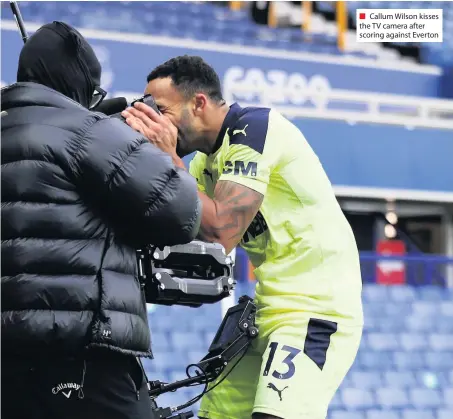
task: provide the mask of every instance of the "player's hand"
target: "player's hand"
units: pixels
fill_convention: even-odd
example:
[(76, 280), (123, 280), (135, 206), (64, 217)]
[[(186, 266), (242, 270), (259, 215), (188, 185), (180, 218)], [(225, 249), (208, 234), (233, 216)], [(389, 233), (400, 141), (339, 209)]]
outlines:
[(151, 143), (172, 156), (176, 154), (176, 150), (178, 130), (166, 116), (158, 114), (156, 111), (144, 103), (138, 102), (133, 107), (129, 108), (122, 112), (122, 116), (126, 119), (126, 122), (130, 127), (139, 132), (148, 139)]

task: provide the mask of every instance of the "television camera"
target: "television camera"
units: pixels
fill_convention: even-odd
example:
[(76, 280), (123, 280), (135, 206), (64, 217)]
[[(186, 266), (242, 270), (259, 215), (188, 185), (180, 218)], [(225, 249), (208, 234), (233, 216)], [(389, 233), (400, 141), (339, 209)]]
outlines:
[[(195, 240), (188, 244), (161, 248), (150, 246), (137, 252), (137, 259), (140, 282), (144, 291), (147, 302), (162, 305), (178, 305), (198, 307), (206, 303), (214, 303), (230, 295), (236, 283), (233, 278), (233, 259), (225, 254), (224, 248), (219, 244), (202, 242)], [(206, 392), (208, 384), (216, 380), (230, 363), (244, 354), (251, 342), (259, 334), (255, 322), (256, 307), (251, 298), (243, 295), (236, 305), (228, 310), (205, 356), (196, 363), (189, 365), (185, 371), (189, 378), (171, 383), (165, 383), (158, 381), (149, 381), (149, 393), (153, 406), (153, 415), (151, 419), (183, 419), (194, 417), (192, 412), (175, 413), (197, 402)], [(197, 384), (205, 385), (203, 393), (181, 406), (164, 408), (158, 407), (155, 399), (161, 394)], [(193, 377), (188, 374), (191, 367), (199, 369)]]
[(215, 243), (207, 243), (196, 240), (184, 245), (180, 245), (161, 248), (150, 246), (137, 252), (137, 258), (139, 277), (147, 302), (162, 305), (180, 305), (198, 307), (205, 303), (214, 303), (230, 295), (236, 283), (233, 277), (233, 259), (226, 254), (222, 245)]

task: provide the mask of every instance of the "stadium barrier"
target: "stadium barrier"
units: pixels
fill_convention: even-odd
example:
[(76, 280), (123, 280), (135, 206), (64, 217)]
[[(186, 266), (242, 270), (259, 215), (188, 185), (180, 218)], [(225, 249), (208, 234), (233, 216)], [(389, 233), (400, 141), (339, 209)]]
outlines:
[[(453, 258), (437, 255), (419, 254), (421, 255), (386, 256), (372, 252), (360, 252), (360, 259), (363, 283), (377, 283), (379, 277), (392, 272), (399, 272), (403, 279), (402, 283), (415, 286), (432, 285), (447, 287), (453, 287), (451, 279), (453, 275)], [(256, 280), (253, 272), (253, 268), (244, 250), (238, 247), (236, 255), (235, 277), (240, 281), (247, 281), (252, 282)]]
[[(289, 118), (315, 118), (341, 120), (345, 120), (351, 123), (363, 122), (405, 126), (409, 128), (421, 127), (453, 130), (453, 101), (448, 100), (375, 93), (328, 88), (314, 84), (308, 85), (301, 79), (300, 84), (296, 81), (287, 84), (286, 89), (292, 88), (292, 92), (285, 92), (285, 89), (279, 90), (268, 88), (258, 90), (256, 85), (240, 84), (235, 84), (234, 88), (225, 90), (232, 96), (225, 98), (230, 101), (241, 99), (242, 106), (272, 106)], [(280, 105), (288, 94), (297, 99), (297, 106)]]

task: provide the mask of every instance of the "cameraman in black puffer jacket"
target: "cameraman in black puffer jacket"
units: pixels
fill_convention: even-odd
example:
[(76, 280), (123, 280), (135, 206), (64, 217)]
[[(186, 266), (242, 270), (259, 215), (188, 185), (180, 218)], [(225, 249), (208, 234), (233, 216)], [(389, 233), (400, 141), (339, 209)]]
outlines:
[(2, 240), (1, 260), (2, 348), (2, 418), (84, 419), (149, 418), (151, 411), (144, 374), (136, 357), (152, 357), (145, 300), (138, 280), (135, 250), (146, 244), (169, 245), (191, 242), (198, 230), (200, 210), (195, 181), (190, 175), (174, 166), (172, 159), (122, 122), (87, 110), (100, 83), (101, 67), (91, 47), (79, 33), (66, 24), (55, 22), (44, 26), (27, 41), (20, 55), (17, 83), (2, 90), (1, 146)]

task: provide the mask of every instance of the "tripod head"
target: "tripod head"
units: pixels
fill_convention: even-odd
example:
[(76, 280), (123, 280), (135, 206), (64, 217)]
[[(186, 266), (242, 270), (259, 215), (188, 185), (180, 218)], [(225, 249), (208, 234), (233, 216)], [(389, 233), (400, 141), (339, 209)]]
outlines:
[(230, 308), (227, 312), (208, 350), (208, 354), (197, 363), (188, 366), (187, 371), (191, 366), (196, 367), (201, 371), (191, 378), (188, 373), (188, 378), (167, 384), (157, 381), (148, 382), (149, 394), (155, 406), (152, 419), (183, 419), (193, 417), (193, 412), (184, 412), (175, 416), (171, 416), (176, 412), (190, 406), (201, 398), (206, 393), (206, 388), (200, 396), (181, 406), (162, 408), (157, 407), (155, 400), (159, 395), (185, 387), (192, 386), (195, 384), (207, 384), (217, 379), (232, 360), (241, 355), (245, 354), (252, 340), (258, 336), (258, 329), (255, 324), (256, 306), (251, 298), (247, 296), (243, 296), (239, 298), (238, 304)]

